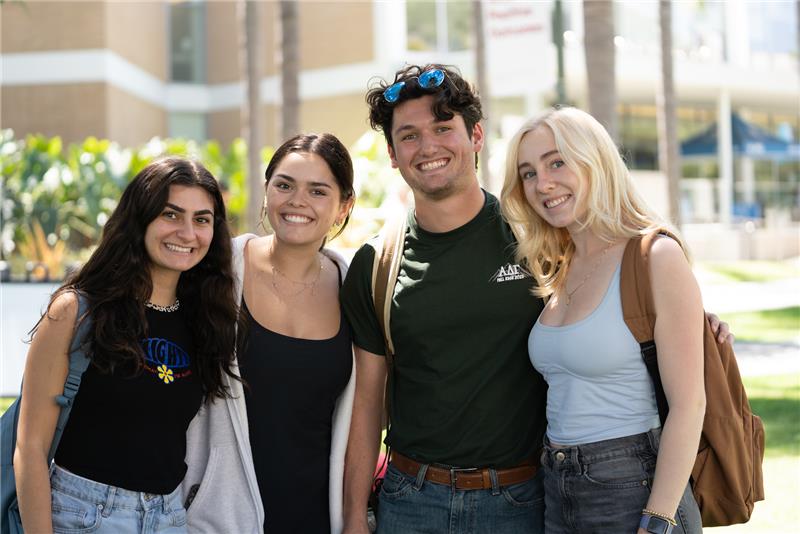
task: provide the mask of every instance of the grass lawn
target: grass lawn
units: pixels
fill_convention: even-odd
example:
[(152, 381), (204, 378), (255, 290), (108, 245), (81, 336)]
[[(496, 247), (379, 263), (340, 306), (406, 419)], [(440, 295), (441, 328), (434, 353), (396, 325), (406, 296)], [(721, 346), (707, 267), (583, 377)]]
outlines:
[(745, 341), (772, 342), (797, 342), (800, 338), (800, 305), (786, 308), (773, 310), (764, 310), (751, 312), (725, 313), (724, 318), (730, 325), (731, 331), (735, 332), (736, 340)]
[(4, 413), (13, 402), (16, 398), (17, 397), (0, 397), (0, 414)]
[(764, 282), (773, 280), (800, 277), (800, 268), (796, 261), (789, 260), (785, 261), (743, 261), (721, 262), (698, 262), (696, 267), (709, 274), (709, 281), (722, 283), (727, 282)]

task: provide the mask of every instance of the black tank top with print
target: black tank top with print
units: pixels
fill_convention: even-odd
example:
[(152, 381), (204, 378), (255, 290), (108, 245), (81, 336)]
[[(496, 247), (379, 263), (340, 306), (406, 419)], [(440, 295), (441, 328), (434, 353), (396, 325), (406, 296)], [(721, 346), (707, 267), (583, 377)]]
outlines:
[(131, 490), (159, 494), (170, 494), (185, 476), (186, 429), (202, 403), (202, 388), (196, 372), (191, 334), (182, 310), (169, 313), (147, 308), (146, 315), (149, 327), (148, 337), (142, 340), (145, 363), (139, 374), (117, 367), (112, 374), (103, 374), (92, 364), (85, 372), (66, 427), (55, 456), (56, 464), (77, 475), (99, 482)]

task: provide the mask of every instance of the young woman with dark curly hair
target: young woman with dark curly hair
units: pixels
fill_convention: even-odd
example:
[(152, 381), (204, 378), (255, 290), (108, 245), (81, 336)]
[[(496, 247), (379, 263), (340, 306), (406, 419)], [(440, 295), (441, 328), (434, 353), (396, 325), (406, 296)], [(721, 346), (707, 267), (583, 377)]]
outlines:
[[(231, 244), (222, 197), (216, 179), (198, 163), (178, 158), (166, 158), (147, 165), (129, 184), (104, 229), (100, 243), (88, 262), (56, 291), (34, 331), (26, 364), (15, 461), (19, 504), (25, 531), (34, 532), (159, 533), (185, 533), (186, 518), (180, 484), (185, 475), (186, 430), (204, 401), (228, 394), (222, 378), (232, 373), (238, 307), (233, 297), (234, 278), (231, 265)], [(46, 460), (60, 410), (54, 399), (62, 391), (68, 367), (68, 352), (78, 322), (92, 321), (84, 339), (90, 358), (52, 466)], [(80, 301), (85, 303), (86, 313), (79, 316)]]

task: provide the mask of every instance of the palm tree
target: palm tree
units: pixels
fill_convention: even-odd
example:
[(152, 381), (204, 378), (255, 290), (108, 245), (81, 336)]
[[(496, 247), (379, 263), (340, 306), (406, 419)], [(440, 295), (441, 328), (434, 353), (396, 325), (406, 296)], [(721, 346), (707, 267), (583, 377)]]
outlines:
[(281, 41), (279, 62), (281, 75), (281, 92), (282, 96), (280, 133), (282, 141), (300, 132), (300, 102), (299, 89), (300, 45), (298, 5), (297, 0), (280, 0), (280, 29)]
[(240, 122), (241, 137), (246, 141), (248, 149), (247, 183), (248, 196), (246, 214), (248, 227), (254, 228), (261, 215), (261, 202), (264, 192), (261, 174), (260, 149), (262, 145), (261, 137), (260, 70), (258, 29), (259, 11), (259, 2), (252, 0), (240, 0), (237, 5), (237, 13), (240, 31), (239, 47), (241, 76), (246, 87), (246, 97), (241, 105)]
[(489, 146), (490, 128), (490, 94), (486, 61), (486, 44), (483, 14), (483, 0), (472, 0), (473, 29), (475, 40), (475, 60), (478, 89), (481, 97), (482, 109), (485, 117), (483, 121), (484, 133), (484, 144), (480, 158), (480, 175), (483, 187), (488, 190), (493, 191), (493, 182), (489, 168), (490, 150)]
[(658, 132), (658, 148), (659, 166), (662, 172), (666, 175), (668, 184), (669, 210), (669, 217), (676, 226), (680, 227), (681, 223), (680, 202), (680, 161), (678, 147), (676, 105), (673, 72), (671, 0), (659, 0), (659, 15), (662, 81), (656, 96)]
[(613, 139), (618, 140), (617, 128), (615, 68), (613, 5), (613, 0), (584, 0), (583, 5), (584, 27), (584, 43), (587, 74), (589, 111), (600, 123), (604, 125)]

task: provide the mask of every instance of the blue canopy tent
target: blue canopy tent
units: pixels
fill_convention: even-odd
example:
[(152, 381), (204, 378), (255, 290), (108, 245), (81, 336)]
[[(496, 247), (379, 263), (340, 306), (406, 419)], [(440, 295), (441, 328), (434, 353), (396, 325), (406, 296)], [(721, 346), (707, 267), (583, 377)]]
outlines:
[[(764, 207), (756, 199), (756, 186), (753, 165), (753, 160), (772, 161), (773, 175), (777, 175), (777, 165), (784, 161), (800, 161), (800, 144), (788, 142), (771, 134), (763, 129), (745, 121), (735, 113), (731, 113), (731, 152), (733, 157), (740, 160), (739, 170), (742, 198), (733, 204), (732, 209), (733, 217), (760, 218)], [(682, 142), (680, 151), (682, 158), (718, 157), (718, 123), (713, 123), (704, 131)], [(733, 183), (731, 182), (726, 190), (719, 193), (731, 195), (727, 198), (733, 199)]]
[[(757, 159), (778, 160), (795, 160), (800, 159), (800, 145), (789, 143), (752, 124), (748, 123), (735, 113), (731, 113), (731, 121), (732, 147), (734, 156), (742, 156)], [(718, 131), (717, 123), (713, 123), (704, 131), (686, 140), (681, 143), (681, 157), (705, 157), (717, 155)]]

